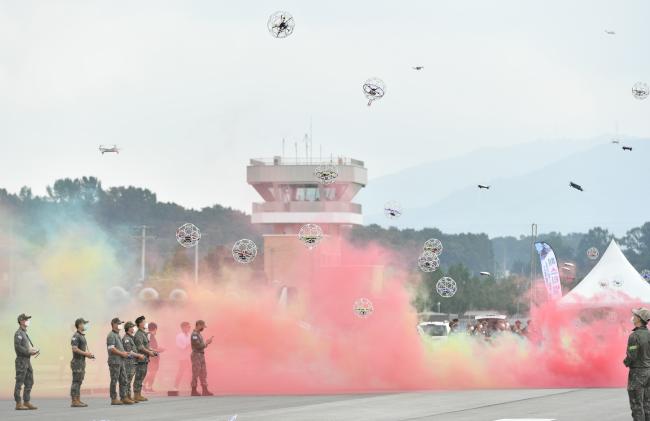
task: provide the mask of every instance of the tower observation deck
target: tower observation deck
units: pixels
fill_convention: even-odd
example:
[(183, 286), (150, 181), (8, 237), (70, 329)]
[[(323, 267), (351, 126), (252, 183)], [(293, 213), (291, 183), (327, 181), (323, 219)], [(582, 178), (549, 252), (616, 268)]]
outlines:
[[(276, 156), (271, 159), (251, 159), (247, 169), (247, 182), (255, 188), (265, 202), (253, 203), (251, 219), (253, 223), (272, 226), (274, 235), (296, 234), (302, 225), (312, 223), (320, 225), (326, 233), (337, 234), (342, 226), (362, 225), (362, 205), (352, 202), (353, 197), (367, 184), (367, 171), (362, 161), (348, 158), (336, 158), (331, 161), (315, 162), (309, 159), (288, 159), (284, 157)], [(338, 171), (338, 176), (333, 184), (322, 184), (314, 174), (316, 169), (323, 165), (334, 165)]]

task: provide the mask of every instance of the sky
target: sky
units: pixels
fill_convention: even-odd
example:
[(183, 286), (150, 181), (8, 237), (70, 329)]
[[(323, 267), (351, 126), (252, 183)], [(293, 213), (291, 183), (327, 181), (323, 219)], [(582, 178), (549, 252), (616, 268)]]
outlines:
[[(650, 82), (649, 27), (650, 5), (646, 0), (567, 0), (343, 1), (217, 1), (213, 0), (65, 1), (0, 1), (0, 186), (16, 193), (25, 184), (39, 195), (58, 178), (97, 175), (105, 186), (134, 185), (149, 188), (162, 200), (197, 208), (217, 203), (249, 211), (251, 201), (260, 199), (245, 182), (248, 159), (282, 154), (282, 138), (286, 139), (286, 156), (295, 157), (294, 141), (304, 156), (303, 137), (312, 123), (314, 155), (344, 155), (365, 161), (371, 178), (393, 173), (412, 166), (460, 155), (486, 147), (501, 147), (521, 143), (557, 138), (586, 138), (616, 131), (638, 137), (650, 137), (650, 100), (636, 101), (630, 91), (636, 81)], [(265, 27), (269, 15), (278, 9), (291, 12), (296, 20), (295, 33), (286, 39), (273, 39)], [(369, 77), (381, 77), (387, 85), (385, 97), (368, 108), (360, 86)], [(123, 147), (119, 156), (99, 154), (99, 144)], [(410, 68), (417, 64), (425, 67), (419, 73)], [(605, 34), (605, 29), (617, 31), (615, 36)]]

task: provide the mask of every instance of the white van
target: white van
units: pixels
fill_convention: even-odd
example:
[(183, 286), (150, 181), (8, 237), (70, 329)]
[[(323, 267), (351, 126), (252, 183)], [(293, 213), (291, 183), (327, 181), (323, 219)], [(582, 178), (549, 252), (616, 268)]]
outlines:
[(418, 324), (417, 328), (420, 335), (428, 339), (437, 340), (443, 340), (447, 339), (450, 333), (450, 328), (448, 322), (437, 322), (422, 322)]

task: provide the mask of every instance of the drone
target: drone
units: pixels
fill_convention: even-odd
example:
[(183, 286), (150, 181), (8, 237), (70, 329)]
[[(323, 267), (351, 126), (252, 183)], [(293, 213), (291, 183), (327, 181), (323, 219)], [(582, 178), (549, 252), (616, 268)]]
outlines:
[(613, 144), (619, 144), (620, 142), (620, 140), (615, 139), (610, 142)]
[(579, 185), (573, 182), (570, 182), (569, 186), (575, 189), (580, 191), (584, 191), (581, 185)]
[(424, 68), (424, 66), (414, 66), (411, 68), (417, 71), (423, 70)]
[(290, 13), (283, 11), (277, 11), (270, 16), (267, 22), (267, 28), (273, 37), (278, 38), (285, 38), (292, 34), (295, 26), (294, 18)]
[(478, 188), (481, 189), (485, 189), (489, 190), (491, 186), (489, 185), (478, 184)]
[(491, 276), (491, 273), (486, 271), (483, 271), (479, 273), (481, 274), (479, 275), (484, 276)]
[(622, 146), (622, 150), (627, 151), (631, 151), (634, 149), (630, 146)]
[(99, 147), (99, 151), (103, 154), (102, 155), (106, 153), (115, 153), (119, 154), (119, 148), (115, 145), (114, 145), (111, 147), (100, 145)]
[(616, 35), (616, 32), (612, 30), (605, 30), (605, 33), (609, 35)]

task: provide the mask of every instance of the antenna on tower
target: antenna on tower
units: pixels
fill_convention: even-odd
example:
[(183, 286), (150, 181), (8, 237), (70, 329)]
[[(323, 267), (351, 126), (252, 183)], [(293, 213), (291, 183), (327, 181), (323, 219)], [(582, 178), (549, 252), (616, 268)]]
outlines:
[(309, 162), (309, 141), (308, 136), (306, 133), (304, 137), (305, 147), (306, 158), (305, 161), (308, 162)]
[(311, 150), (310, 163), (311, 163), (313, 156), (313, 120), (311, 116), (310, 117), (309, 138)]

